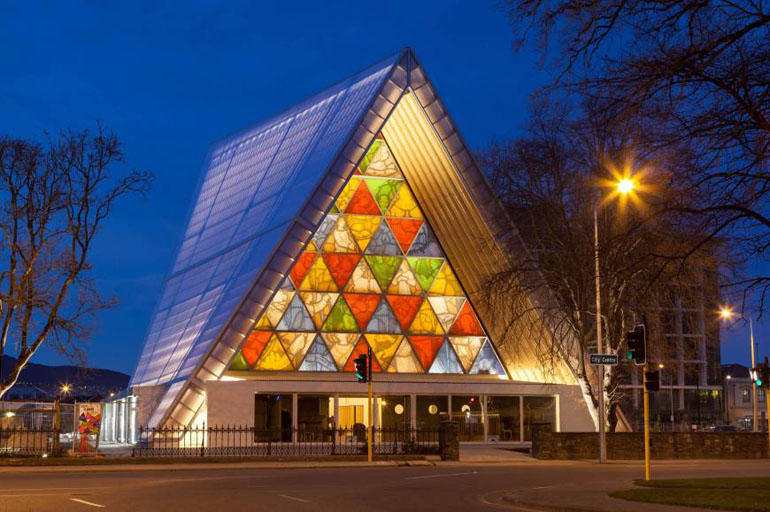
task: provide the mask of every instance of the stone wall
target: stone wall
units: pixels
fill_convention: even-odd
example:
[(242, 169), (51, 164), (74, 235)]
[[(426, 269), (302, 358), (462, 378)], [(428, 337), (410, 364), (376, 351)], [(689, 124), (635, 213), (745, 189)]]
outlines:
[[(688, 432), (652, 432), (650, 436), (651, 459), (726, 458), (737, 459), (768, 458), (768, 436), (762, 433)], [(534, 457), (541, 459), (598, 459), (598, 434), (594, 432), (570, 433), (554, 433), (550, 425), (538, 425), (533, 430), (532, 453)], [(607, 459), (644, 459), (643, 433), (607, 433)]]

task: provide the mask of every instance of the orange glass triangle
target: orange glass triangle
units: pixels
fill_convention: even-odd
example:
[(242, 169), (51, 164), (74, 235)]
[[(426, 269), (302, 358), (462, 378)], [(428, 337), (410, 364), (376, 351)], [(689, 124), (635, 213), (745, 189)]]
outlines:
[(344, 296), (357, 323), (362, 331), (365, 329), (377, 307), (380, 300), (380, 295), (360, 294), (351, 294), (345, 293)]
[(272, 335), (272, 332), (266, 332), (252, 332), (247, 338), (243, 346), (241, 351), (245, 359), (249, 366), (254, 366), (262, 351)]
[(423, 367), (427, 371), (432, 364), (445, 339), (443, 336), (408, 336), (408, 339), (411, 344)]
[[(369, 346), (363, 336), (362, 336), (351, 353), (342, 371), (351, 372), (355, 370), (354, 360), (362, 354), (368, 354)], [(382, 372), (381, 368), (376, 358), (373, 358), (372, 363), (372, 372)]]
[(407, 331), (412, 321), (422, 302), (422, 297), (418, 296), (405, 296), (387, 295), (386, 298), (392, 309), (403, 331)]
[(346, 254), (324, 253), (322, 256), (331, 274), (339, 288), (342, 289), (358, 263), (360, 256), (359, 254)]
[(309, 270), (317, 253), (308, 251), (304, 251), (299, 257), (290, 271), (290, 276), (295, 288), (298, 288)]
[(458, 315), (449, 332), (450, 335), (471, 336), (484, 336), (485, 334), (483, 329), (467, 301), (466, 301)]
[(345, 210), (345, 213), (352, 214), (381, 215), (380, 210), (369, 189), (364, 179), (364, 183), (356, 190)]
[(423, 223), (422, 219), (400, 218), (387, 217), (387, 219), (392, 231), (398, 242), (403, 252), (407, 252)]

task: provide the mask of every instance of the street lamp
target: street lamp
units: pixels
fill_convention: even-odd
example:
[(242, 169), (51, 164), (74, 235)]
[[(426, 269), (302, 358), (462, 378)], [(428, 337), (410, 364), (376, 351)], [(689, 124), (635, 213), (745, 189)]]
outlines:
[[(750, 332), (751, 367), (756, 368), (755, 355), (755, 344), (753, 330), (753, 323), (752, 318), (744, 315), (735, 313), (732, 309), (724, 305), (719, 312), (720, 317), (727, 322), (735, 316), (749, 320)], [(754, 432), (758, 432), (758, 414), (757, 391), (756, 381), (752, 378), (752, 404), (753, 416), (752, 420)]]
[[(593, 213), (594, 229), (594, 246), (596, 314), (597, 352), (602, 355), (603, 351), (600, 287), (601, 289), (600, 266), (599, 239), (598, 218), (598, 211), (602, 204), (595, 206)], [(600, 391), (598, 416), (600, 445), (599, 462), (602, 463), (606, 462), (606, 430), (605, 407), (604, 368), (604, 364), (599, 364), (599, 393)], [(618, 180), (615, 184), (615, 193), (625, 197), (634, 190), (636, 185), (633, 179), (627, 176)]]

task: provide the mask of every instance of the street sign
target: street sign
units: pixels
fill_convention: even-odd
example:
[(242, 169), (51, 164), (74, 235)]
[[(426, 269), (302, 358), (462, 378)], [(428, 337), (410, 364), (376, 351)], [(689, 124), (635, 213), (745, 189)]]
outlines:
[(618, 365), (618, 356), (615, 354), (590, 354), (590, 365), (611, 365), (613, 366)]

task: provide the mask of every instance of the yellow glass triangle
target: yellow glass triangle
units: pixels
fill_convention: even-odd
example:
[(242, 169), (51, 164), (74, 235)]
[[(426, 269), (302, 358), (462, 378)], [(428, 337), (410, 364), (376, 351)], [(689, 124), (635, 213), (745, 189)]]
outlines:
[(270, 323), (274, 326), (278, 325), (283, 314), (294, 296), (295, 292), (291, 290), (281, 289), (276, 292), (276, 293), (266, 311), (265, 315)]
[(278, 336), (285, 351), (295, 369), (299, 367), (306, 353), (316, 336), (316, 333), (310, 332), (280, 332)]
[(423, 369), (412, 348), (406, 339), (404, 339), (393, 357), (390, 364), (387, 369), (387, 372), (394, 373), (423, 373)]
[(395, 161), (391, 155), (386, 143), (382, 143), (378, 149), (366, 169), (366, 175), (376, 177), (389, 177), (398, 178), (402, 176)]
[(352, 176), (341, 192), (335, 204), (339, 210), (341, 212), (345, 210), (349, 202), (362, 180), (361, 176)]
[(438, 335), (444, 334), (444, 332), (439, 321), (427, 300), (424, 300), (420, 306), (409, 329), (409, 334)]
[(345, 286), (344, 290), (345, 292), (368, 293), (383, 293), (373, 273), (366, 262), (364, 258), (361, 258)]
[(308, 251), (317, 252), (318, 250), (318, 249), (313, 241), (311, 240), (308, 244), (305, 250)]
[(344, 367), (352, 351), (359, 339), (360, 334), (356, 333), (322, 333), (321, 336), (323, 337), (338, 368)]
[(383, 217), (366, 215), (345, 215), (347, 223), (362, 253), (368, 245), (377, 228), (382, 220)]
[(308, 311), (316, 327), (320, 329), (332, 308), (339, 294), (337, 293), (315, 292), (300, 292), (300, 296)]
[(399, 217), (422, 218), (422, 214), (407, 186), (402, 186), (399, 190), (395, 198), (388, 209), (386, 216)]
[(422, 295), (422, 289), (416, 277), (412, 271), (406, 259), (403, 259), (388, 288), (388, 294), (409, 295)]
[(434, 296), (428, 298), (428, 299), (442, 326), (445, 331), (449, 330), (463, 305), (466, 299), (463, 297), (456, 297)]
[(255, 370), (282, 371), (292, 370), (292, 364), (285, 352), (280, 341), (274, 333), (271, 337), (264, 349), (255, 367)]
[(367, 341), (371, 347), (381, 367), (385, 368), (389, 365), (392, 358), (396, 351), (403, 336), (398, 334), (366, 334), (365, 336)]
[(344, 216), (341, 215), (338, 219), (333, 230), (324, 244), (323, 251), (330, 253), (334, 252), (339, 253), (355, 253), (359, 252), (358, 245), (350, 229)]
[(431, 295), (456, 296), (463, 296), (464, 294), (457, 280), (448, 263), (445, 261), (441, 269), (435, 279), (428, 292)]
[(462, 336), (450, 336), (449, 339), (466, 373), (469, 371), (486, 337)]
[(337, 291), (337, 287), (322, 257), (317, 257), (300, 285), (300, 290), (333, 292)]
[(255, 327), (255, 330), (261, 330), (263, 331), (268, 330), (272, 330), (273, 327), (269, 321), (267, 317), (267, 314), (265, 312), (260, 318)]

